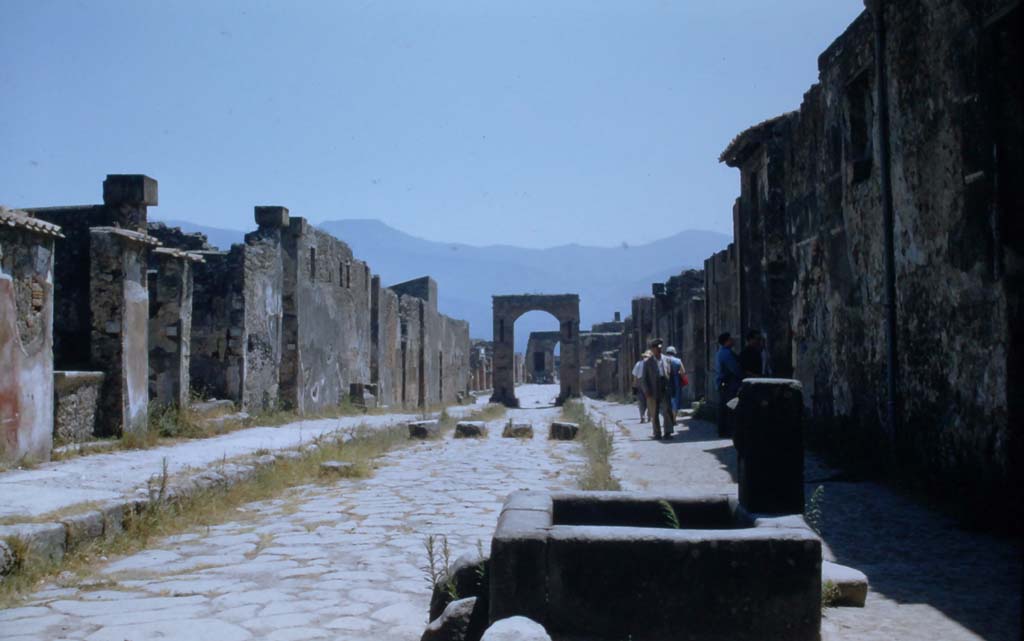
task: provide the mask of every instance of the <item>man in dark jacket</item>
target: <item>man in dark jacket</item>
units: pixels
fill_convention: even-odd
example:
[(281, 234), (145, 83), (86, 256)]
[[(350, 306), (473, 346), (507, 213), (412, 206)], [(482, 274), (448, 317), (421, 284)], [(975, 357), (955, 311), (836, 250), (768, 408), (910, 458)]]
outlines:
[[(657, 440), (670, 440), (674, 431), (674, 416), (671, 405), (672, 393), (670, 383), (670, 366), (668, 360), (663, 357), (662, 352), (663, 340), (655, 339), (650, 342), (651, 357), (644, 361), (642, 388), (647, 399), (648, 413), (652, 421), (653, 433), (653, 438)], [(661, 419), (665, 420), (664, 431), (662, 430)]]

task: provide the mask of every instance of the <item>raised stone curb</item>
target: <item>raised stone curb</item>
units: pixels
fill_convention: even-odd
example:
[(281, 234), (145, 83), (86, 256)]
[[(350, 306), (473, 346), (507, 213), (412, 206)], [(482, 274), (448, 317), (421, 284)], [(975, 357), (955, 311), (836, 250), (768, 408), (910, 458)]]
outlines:
[(554, 440), (574, 440), (578, 434), (579, 428), (578, 424), (569, 422), (556, 421), (551, 424), (549, 430), (549, 439)]
[(0, 526), (0, 539), (17, 539), (27, 546), (29, 555), (51, 562), (62, 562), (67, 545), (66, 527), (60, 523), (28, 523), (23, 524)]
[(534, 435), (532, 424), (524, 422), (513, 422), (510, 420), (505, 426), (502, 433), (502, 437), (507, 438), (532, 438)]
[(353, 475), (355, 471), (354, 463), (337, 461), (326, 461), (320, 464), (320, 474), (324, 476), (349, 477)]
[[(30, 556), (54, 563), (60, 563), (68, 551), (87, 542), (115, 535), (124, 531), (128, 518), (144, 511), (150, 504), (158, 501), (175, 502), (186, 501), (199, 492), (211, 490), (226, 490), (234, 485), (254, 478), (261, 469), (274, 465), (277, 461), (302, 459), (320, 448), (316, 443), (308, 443), (295, 450), (284, 450), (269, 454), (245, 457), (243, 463), (224, 463), (213, 469), (200, 470), (188, 476), (173, 479), (161, 490), (162, 481), (157, 474), (151, 477), (147, 488), (140, 488), (136, 496), (112, 500), (95, 509), (63, 518), (58, 522), (0, 525), (0, 577), (14, 570), (19, 560), (15, 556), (15, 549), (5, 541), (16, 538), (24, 543)], [(352, 464), (334, 461), (325, 462), (333, 476), (348, 476), (341, 471), (351, 469)], [(348, 434), (338, 433), (329, 442), (348, 440)]]
[(422, 421), (417, 421), (408, 423), (409, 439), (423, 439), (436, 438), (440, 436), (440, 423), (436, 420), (426, 420)]
[(822, 586), (829, 582), (838, 589), (838, 595), (833, 604), (842, 607), (864, 607), (868, 590), (868, 579), (864, 573), (853, 568), (827, 561), (822, 561)]
[(454, 438), (477, 438), (484, 437), (487, 432), (484, 422), (478, 421), (466, 421), (457, 423)]

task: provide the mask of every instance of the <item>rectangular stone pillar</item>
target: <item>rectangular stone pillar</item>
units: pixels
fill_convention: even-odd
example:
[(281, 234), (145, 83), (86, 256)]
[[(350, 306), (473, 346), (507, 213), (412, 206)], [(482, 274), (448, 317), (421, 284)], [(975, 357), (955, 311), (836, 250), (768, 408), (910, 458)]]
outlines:
[(189, 369), (193, 297), (193, 262), (203, 262), (201, 256), (170, 248), (159, 247), (151, 251), (149, 294), (149, 393), (152, 400), (162, 405), (188, 407), (190, 387)]
[(94, 367), (106, 372), (99, 408), (98, 428), (101, 434), (121, 436), (130, 433), (144, 434), (148, 427), (149, 371), (149, 300), (146, 274), (149, 249), (157, 245), (157, 240), (143, 233), (113, 227), (95, 227), (90, 229), (90, 263), (91, 361)]
[(49, 460), (52, 447), (53, 425), (53, 260), (55, 239), (62, 238), (59, 226), (46, 223), (23, 213), (0, 208), (0, 461), (15, 463), (28, 459), (38, 461)]
[(756, 378), (743, 381), (738, 397), (739, 401), (735, 413), (736, 430), (734, 440), (738, 456), (739, 501), (750, 513), (802, 514), (804, 510), (804, 491), (803, 468), (804, 463), (802, 386), (797, 380)]

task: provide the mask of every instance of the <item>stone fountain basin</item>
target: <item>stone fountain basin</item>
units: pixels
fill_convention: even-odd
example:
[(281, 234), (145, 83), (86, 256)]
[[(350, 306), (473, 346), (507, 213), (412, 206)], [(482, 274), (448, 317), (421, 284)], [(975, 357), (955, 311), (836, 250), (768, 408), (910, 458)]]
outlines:
[[(492, 544), (489, 615), (490, 621), (521, 614), (542, 623), (555, 639), (614, 639), (761, 640), (819, 640), (821, 601), (821, 542), (800, 516), (766, 517), (747, 513), (731, 494), (644, 494), (617, 492), (581, 492), (559, 493), (517, 492), (506, 500)], [(671, 526), (662, 501), (672, 506), (681, 528)]]

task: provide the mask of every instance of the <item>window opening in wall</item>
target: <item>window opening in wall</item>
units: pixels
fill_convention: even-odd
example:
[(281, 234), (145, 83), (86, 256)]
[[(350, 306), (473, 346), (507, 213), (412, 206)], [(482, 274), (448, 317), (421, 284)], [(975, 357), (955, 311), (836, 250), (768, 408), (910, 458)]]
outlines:
[(346, 288), (351, 288), (351, 263), (345, 263), (346, 283)]
[(316, 248), (312, 247), (309, 250), (309, 262), (310, 282), (315, 281), (316, 271)]
[(339, 263), (339, 286), (344, 288), (345, 284), (345, 263)]
[(874, 114), (873, 95), (871, 89), (871, 79), (868, 72), (864, 71), (857, 75), (847, 86), (847, 115), (849, 131), (849, 146), (847, 152), (847, 160), (852, 163), (852, 182), (858, 182), (867, 179), (870, 175), (872, 164), (872, 125)]

